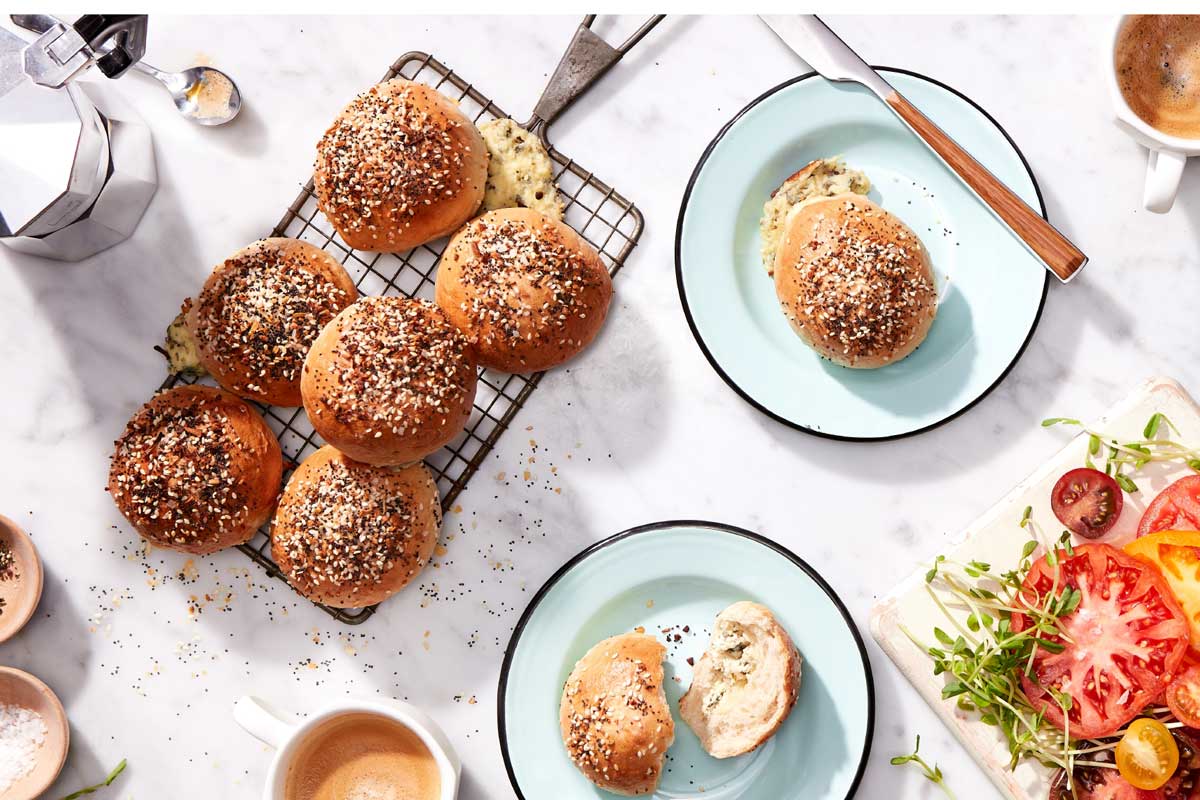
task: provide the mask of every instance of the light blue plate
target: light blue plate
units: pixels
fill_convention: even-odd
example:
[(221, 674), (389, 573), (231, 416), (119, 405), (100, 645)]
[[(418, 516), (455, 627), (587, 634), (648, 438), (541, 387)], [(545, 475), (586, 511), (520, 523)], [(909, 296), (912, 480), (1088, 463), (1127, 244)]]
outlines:
[[(864, 770), (873, 730), (874, 698), (869, 663), (861, 638), (834, 591), (802, 560), (770, 540), (739, 529), (707, 522), (664, 522), (632, 529), (592, 546), (569, 561), (536, 595), (515, 629), (501, 673), (498, 706), (500, 743), (512, 785), (522, 800), (553, 800), (615, 797), (592, 786), (570, 762), (560, 738), (558, 711), (562, 688), (576, 661), (599, 640), (640, 627), (664, 642), (664, 627), (681, 636), (680, 642), (667, 641), (666, 691), (677, 727), (656, 799), (693, 798), (697, 800), (841, 800), (851, 795)], [(771, 608), (793, 639), (804, 659), (799, 700), (778, 733), (757, 751), (738, 758), (719, 760), (707, 755), (690, 729), (679, 719), (677, 702), (692, 680), (688, 657), (698, 659), (706, 646), (715, 616), (738, 600), (753, 600)]]
[[(832, 83), (811, 74), (774, 88), (744, 109), (712, 142), (697, 166), (683, 200), (676, 238), (676, 270), (681, 299), (695, 337), (718, 374), (747, 401), (778, 421), (815, 434), (844, 439), (889, 439), (921, 432), (959, 415), (993, 389), (1014, 365), (1030, 339), (1041, 312), (1049, 279), (1047, 271), (959, 180), (876, 97), (858, 85)], [(869, 197), (901, 218), (919, 235), (931, 254), (940, 292), (939, 312), (927, 340), (907, 359), (877, 370), (850, 370), (820, 358), (793, 333), (778, 306), (773, 283), (760, 262), (758, 223), (765, 200), (789, 175), (812, 160), (836, 155), (867, 174), (874, 185)], [(885, 78), (1035, 209), (1045, 210), (1027, 162), (999, 125), (969, 99), (929, 78), (885, 68)]]

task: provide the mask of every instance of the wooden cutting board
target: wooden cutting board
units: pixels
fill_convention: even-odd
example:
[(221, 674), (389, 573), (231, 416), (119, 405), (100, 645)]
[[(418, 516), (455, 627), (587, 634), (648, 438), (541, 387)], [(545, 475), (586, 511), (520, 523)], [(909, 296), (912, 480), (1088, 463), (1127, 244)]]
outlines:
[[(953, 702), (940, 698), (946, 676), (933, 676), (931, 659), (902, 632), (902, 625), (923, 641), (934, 642), (933, 627), (951, 628), (948, 621), (927, 591), (924, 576), (937, 553), (929, 553), (929, 559), (873, 608), (870, 621), (873, 637), (1001, 791), (1017, 800), (1046, 800), (1053, 772), (1026, 759), (1013, 771), (1008, 770), (1009, 752), (1001, 732), (980, 722), (977, 714), (960, 711)], [(1031, 505), (1033, 518), (1051, 539), (1063, 530), (1050, 509), (1050, 493), (1057, 479), (1068, 470), (1083, 465), (1088, 443), (1087, 435), (1078, 435), (966, 529), (960, 538), (942, 551), (946, 556), (963, 562), (977, 560), (989, 563), (997, 573), (1015, 567), (1030, 533), (1018, 526), (1025, 508)], [(1098, 420), (1091, 427), (1125, 441), (1139, 440), (1149, 418), (1156, 412), (1164, 413), (1181, 432), (1174, 439), (1187, 443), (1200, 442), (1200, 407), (1178, 383), (1168, 378), (1153, 378)], [(1169, 483), (1193, 472), (1181, 464), (1151, 463), (1134, 476), (1140, 492), (1125, 497), (1124, 511), (1115, 528), (1102, 540), (1119, 547), (1133, 537), (1145, 506)]]

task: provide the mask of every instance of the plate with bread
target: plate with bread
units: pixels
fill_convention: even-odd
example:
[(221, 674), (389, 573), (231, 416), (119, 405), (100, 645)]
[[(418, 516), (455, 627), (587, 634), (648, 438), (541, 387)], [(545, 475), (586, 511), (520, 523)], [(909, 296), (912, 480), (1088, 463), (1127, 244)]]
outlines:
[(874, 700), (870, 667), (860, 635), (833, 589), (802, 560), (774, 542), (742, 529), (709, 522), (682, 521), (651, 524), (625, 531), (589, 547), (568, 562), (540, 589), (516, 626), (501, 672), (498, 707), (501, 748), (514, 790), (524, 800), (622, 795), (729, 800), (771, 797), (776, 800), (851, 797), (864, 771), (873, 728)]
[[(882, 440), (920, 433), (957, 416), (976, 403), (1002, 380), (1026, 348), (1039, 319), (1049, 280), (1044, 268), (945, 165), (865, 88), (828, 82), (814, 73), (783, 83), (753, 101), (725, 126), (702, 155), (683, 198), (676, 235), (676, 270), (681, 301), (695, 338), (717, 373), (743, 398), (774, 419), (807, 432), (838, 439)], [(887, 79), (1029, 204), (1045, 213), (1036, 182), (1017, 146), (983, 109), (945, 85), (908, 71), (886, 69)]]

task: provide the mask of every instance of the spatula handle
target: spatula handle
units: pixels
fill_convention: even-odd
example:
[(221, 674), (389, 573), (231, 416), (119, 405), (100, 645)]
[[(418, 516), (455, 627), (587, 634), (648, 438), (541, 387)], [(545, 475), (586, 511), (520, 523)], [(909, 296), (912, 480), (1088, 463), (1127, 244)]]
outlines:
[(977, 161), (897, 91), (893, 90), (884, 99), (892, 109), (983, 201), (1062, 282), (1068, 282), (1087, 262), (1087, 256)]

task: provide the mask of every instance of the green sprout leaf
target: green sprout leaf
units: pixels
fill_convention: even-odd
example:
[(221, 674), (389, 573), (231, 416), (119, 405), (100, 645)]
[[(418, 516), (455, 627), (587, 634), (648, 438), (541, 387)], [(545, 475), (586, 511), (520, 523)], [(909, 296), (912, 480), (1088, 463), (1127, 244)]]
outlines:
[(914, 764), (920, 769), (924, 777), (932, 782), (940, 788), (949, 799), (954, 800), (955, 796), (945, 782), (943, 773), (937, 764), (930, 766), (919, 754), (920, 738), (918, 734), (914, 749), (911, 754), (894, 757), (889, 762), (894, 766), (901, 766), (909, 764)]
[(110, 786), (125, 769), (127, 765), (127, 759), (122, 759), (120, 763), (112, 770), (104, 781), (89, 787), (82, 789), (64, 797), (62, 800), (75, 800), (86, 795), (91, 794), (105, 787)]

